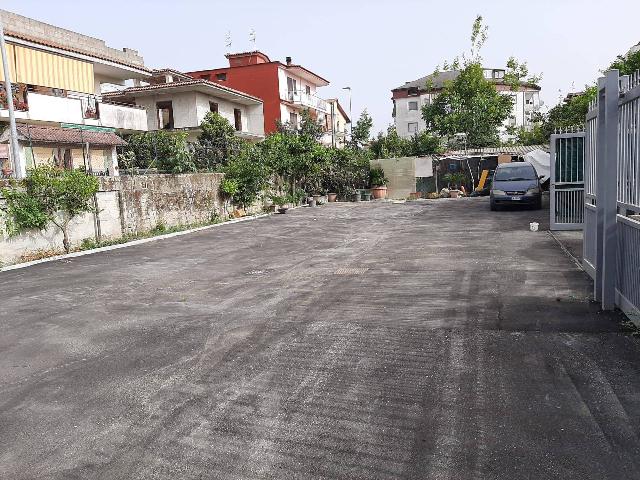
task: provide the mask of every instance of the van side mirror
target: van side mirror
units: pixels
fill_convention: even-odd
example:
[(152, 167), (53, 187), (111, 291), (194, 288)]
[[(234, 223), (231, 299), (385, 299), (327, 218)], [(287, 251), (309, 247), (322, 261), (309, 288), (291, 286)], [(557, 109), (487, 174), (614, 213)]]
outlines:
[(544, 177), (544, 175), (539, 175), (538, 178), (540, 180), (542, 180)]

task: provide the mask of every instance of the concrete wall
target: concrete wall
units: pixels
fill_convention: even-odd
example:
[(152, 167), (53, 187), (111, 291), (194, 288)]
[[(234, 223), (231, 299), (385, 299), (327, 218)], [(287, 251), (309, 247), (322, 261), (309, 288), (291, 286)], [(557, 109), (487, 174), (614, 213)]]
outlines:
[(163, 94), (146, 97), (139, 97), (135, 99), (137, 105), (145, 107), (147, 120), (147, 127), (149, 131), (158, 130), (158, 119), (156, 107), (157, 102), (172, 101), (174, 124), (174, 128), (197, 128), (210, 110), (209, 102), (214, 102), (218, 104), (219, 114), (228, 120), (231, 125), (235, 126), (234, 109), (240, 109), (242, 113), (242, 131), (256, 135), (264, 135), (264, 118), (262, 105), (248, 106), (213, 96), (197, 92), (183, 92), (179, 93)]
[(381, 167), (384, 171), (385, 175), (389, 181), (387, 188), (387, 197), (391, 199), (404, 199), (409, 197), (411, 193), (416, 192), (416, 161), (417, 157), (404, 157), (400, 158), (380, 159), (370, 160), (371, 167)]
[(137, 51), (129, 48), (117, 49), (108, 47), (103, 40), (84, 35), (26, 17), (4, 10), (0, 10), (0, 17), (4, 25), (5, 32), (22, 34), (32, 38), (38, 39), (64, 47), (75, 49), (80, 49), (86, 53), (108, 58), (134, 65), (144, 66), (144, 61)]
[(140, 131), (147, 131), (148, 127), (146, 110), (141, 108), (105, 103), (99, 103), (99, 122), (101, 126), (114, 128), (123, 131), (133, 132)]
[[(79, 245), (83, 239), (97, 239), (98, 224), (103, 239), (120, 237), (126, 234), (139, 233), (153, 229), (160, 223), (168, 227), (208, 221), (214, 212), (223, 217), (225, 213), (225, 205), (219, 194), (219, 185), (225, 175), (216, 173), (204, 173), (200, 174), (100, 177), (100, 190), (97, 196), (99, 215), (86, 214), (75, 219), (71, 224), (70, 238), (74, 246)], [(41, 250), (62, 252), (62, 235), (54, 225), (43, 232), (31, 231), (10, 238), (6, 236), (4, 218), (0, 216), (0, 263), (5, 264), (16, 263), (25, 255)], [(0, 188), (8, 186), (8, 182), (0, 182)], [(0, 207), (5, 203), (0, 197)]]

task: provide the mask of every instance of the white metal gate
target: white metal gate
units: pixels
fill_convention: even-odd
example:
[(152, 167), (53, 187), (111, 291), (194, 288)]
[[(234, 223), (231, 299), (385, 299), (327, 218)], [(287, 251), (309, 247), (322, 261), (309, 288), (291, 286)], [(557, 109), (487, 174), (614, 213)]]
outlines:
[(551, 135), (550, 142), (550, 223), (551, 230), (579, 230), (583, 228), (584, 220), (584, 174), (585, 132), (570, 132)]

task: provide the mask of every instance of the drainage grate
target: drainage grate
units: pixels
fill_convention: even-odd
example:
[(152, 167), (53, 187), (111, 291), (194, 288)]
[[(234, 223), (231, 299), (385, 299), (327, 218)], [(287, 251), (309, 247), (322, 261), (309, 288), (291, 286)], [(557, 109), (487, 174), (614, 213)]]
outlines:
[(340, 268), (335, 271), (334, 274), (337, 275), (360, 275), (366, 273), (368, 270), (368, 268), (353, 268), (343, 267), (345, 268)]

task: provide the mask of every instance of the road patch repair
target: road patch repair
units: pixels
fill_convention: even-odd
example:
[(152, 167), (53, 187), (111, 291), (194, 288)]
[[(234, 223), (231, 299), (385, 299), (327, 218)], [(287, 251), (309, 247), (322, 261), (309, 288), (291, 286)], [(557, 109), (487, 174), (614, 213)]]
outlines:
[[(0, 478), (23, 479), (77, 478), (196, 479), (280, 478), (435, 479), (505, 478), (584, 479), (640, 478), (640, 342), (622, 328), (620, 315), (601, 311), (591, 299), (591, 281), (548, 233), (548, 211), (489, 212), (487, 198), (442, 201), (330, 204), (105, 252), (0, 273), (2, 334), (0, 341)], [(539, 231), (530, 231), (529, 223), (539, 222)]]

